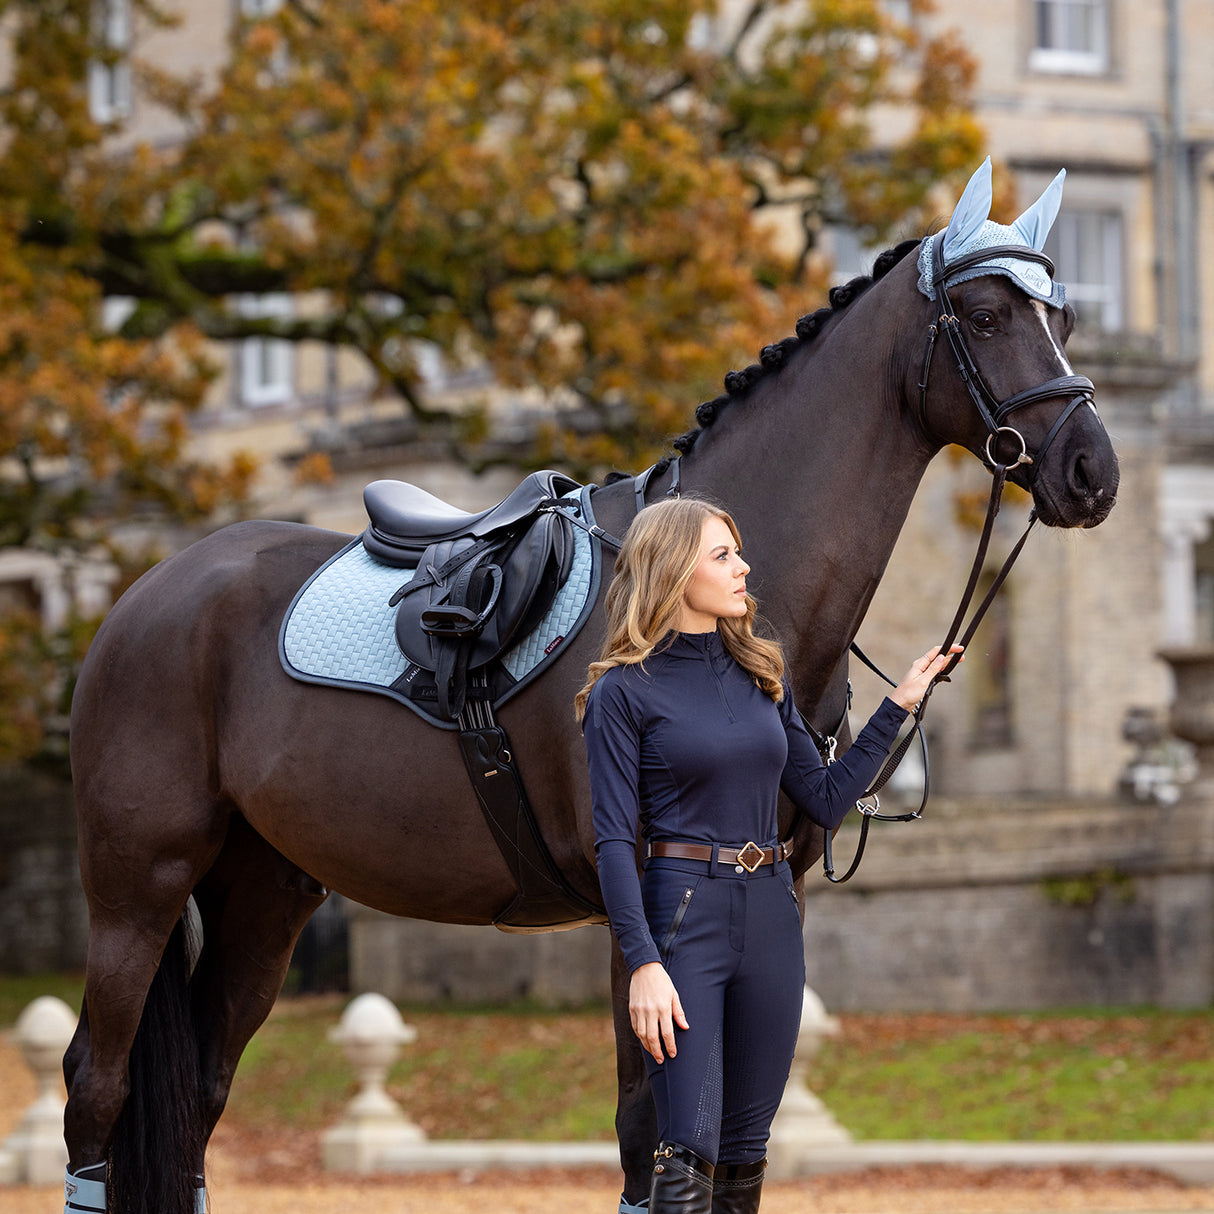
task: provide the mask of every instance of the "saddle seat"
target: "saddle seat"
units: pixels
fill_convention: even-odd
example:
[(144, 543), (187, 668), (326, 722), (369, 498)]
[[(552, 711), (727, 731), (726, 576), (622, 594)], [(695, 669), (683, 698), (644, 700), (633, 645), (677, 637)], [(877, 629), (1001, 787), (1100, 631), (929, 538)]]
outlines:
[(580, 487), (577, 482), (555, 471), (543, 470), (529, 475), (502, 501), (480, 512), (465, 512), (415, 485), (395, 480), (377, 480), (364, 488), (364, 500), (370, 523), (363, 537), (364, 546), (370, 554), (385, 563), (405, 567), (415, 566), (426, 548), (437, 542), (463, 537), (477, 538), (531, 519), (543, 503)]

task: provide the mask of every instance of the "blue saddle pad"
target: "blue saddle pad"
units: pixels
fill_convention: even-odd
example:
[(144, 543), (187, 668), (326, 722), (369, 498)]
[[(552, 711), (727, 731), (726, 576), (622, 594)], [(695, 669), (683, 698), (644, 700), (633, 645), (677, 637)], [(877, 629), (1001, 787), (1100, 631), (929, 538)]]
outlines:
[[(358, 537), (327, 561), (302, 587), (287, 610), (279, 635), (280, 660), (286, 672), (297, 680), (389, 695), (439, 727), (457, 729), (459, 724), (435, 717), (407, 694), (410, 663), (398, 647), (395, 635), (396, 606), (389, 606), (389, 598), (413, 576), (411, 570), (384, 565), (369, 556)], [(599, 542), (577, 525), (573, 531), (574, 554), (569, 574), (541, 622), (497, 659), (515, 682), (494, 702), (499, 705), (541, 673), (583, 626), (597, 598), (601, 561)], [(588, 488), (579, 491), (583, 519), (592, 524)]]

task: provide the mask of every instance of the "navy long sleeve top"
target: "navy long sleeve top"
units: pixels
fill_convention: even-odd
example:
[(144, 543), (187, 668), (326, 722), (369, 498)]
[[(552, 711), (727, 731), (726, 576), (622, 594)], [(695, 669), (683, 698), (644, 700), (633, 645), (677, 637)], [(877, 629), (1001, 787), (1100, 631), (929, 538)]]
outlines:
[(752, 840), (764, 848), (778, 841), (777, 804), (780, 789), (816, 824), (833, 830), (870, 784), (908, 713), (887, 698), (839, 761), (826, 767), (794, 706), (787, 683), (783, 701), (777, 705), (730, 656), (716, 631), (703, 634), (678, 634), (643, 663), (611, 668), (592, 687), (583, 724), (590, 772), (598, 874), (606, 909), (630, 971), (660, 958), (645, 919), (635, 861), (638, 832), (648, 841), (673, 839), (739, 845)]

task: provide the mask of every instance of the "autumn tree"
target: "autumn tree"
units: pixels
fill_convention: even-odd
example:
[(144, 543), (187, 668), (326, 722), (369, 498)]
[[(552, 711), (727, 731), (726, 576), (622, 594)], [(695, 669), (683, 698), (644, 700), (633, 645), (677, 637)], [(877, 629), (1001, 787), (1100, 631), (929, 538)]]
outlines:
[[(578, 469), (648, 458), (731, 364), (784, 332), (823, 292), (823, 267), (812, 255), (825, 224), (847, 224), (873, 240), (917, 223), (933, 185), (972, 169), (981, 135), (967, 109), (971, 64), (954, 40), (920, 33), (931, 0), (910, 0), (900, 21), (881, 0), (805, 0), (796, 4), (678, 0), (286, 0), (274, 17), (235, 24), (229, 61), (217, 80), (173, 81), (144, 65), (141, 87), (179, 120), (180, 138), (171, 149), (117, 146), (111, 156), (77, 158), (78, 182), (54, 203), (68, 229), (85, 234), (94, 256), (85, 268), (106, 291), (140, 301), (123, 334), (158, 339), (185, 323), (216, 340), (262, 334), (356, 348), (419, 422), (453, 433), (426, 399), (415, 358), (418, 341), (435, 342), (453, 362), (481, 361), (499, 383), (537, 385), (547, 391), (555, 422), (538, 457)], [(304, 292), (324, 302), (295, 319), (249, 318), (230, 302), (244, 291)], [(476, 460), (476, 443), (457, 444), (457, 454)]]
[[(247, 463), (216, 470), (189, 460), (186, 417), (207, 387), (206, 343), (260, 335), (356, 349), (423, 434), (443, 436), (453, 454), (473, 464), (492, 458), (491, 418), (434, 408), (418, 366), (419, 342), (437, 346), (452, 363), (484, 366), (497, 383), (542, 389), (550, 419), (521, 458), (581, 471), (648, 461), (731, 367), (790, 330), (794, 317), (820, 303), (827, 271), (815, 252), (826, 224), (847, 224), (872, 241), (922, 228), (932, 187), (970, 172), (982, 138), (967, 108), (971, 63), (953, 39), (922, 33), (931, 0), (797, 0), (482, 0), (286, 0), (272, 17), (234, 22), (228, 60), (218, 75), (174, 79), (140, 54), (141, 37), (173, 21), (171, 0), (131, 0), (135, 31), (130, 62), (137, 94), (175, 124), (176, 138), (148, 145), (90, 116), (86, 86), (91, 64), (112, 65), (127, 53), (107, 40), (97, 0), (0, 0), (10, 56), (0, 104), (0, 293), (0, 544), (92, 543), (115, 514), (151, 501), (167, 512), (202, 513), (249, 480)], [(309, 301), (287, 318), (248, 315), (240, 297), (274, 290)], [(105, 326), (105, 296), (134, 304), (116, 331)]]
[[(5, 140), (0, 160), (0, 548), (49, 553), (68, 563), (105, 546), (119, 562), (127, 558), (112, 549), (112, 522), (149, 509), (159, 518), (196, 519), (241, 495), (254, 468), (240, 456), (225, 468), (202, 464), (187, 454), (188, 414), (201, 401), (211, 374), (199, 330), (186, 319), (159, 334), (135, 339), (117, 335), (106, 326), (92, 191), (113, 169), (105, 148), (106, 131), (91, 120), (80, 84), (89, 48), (89, 4), (4, 5), (12, 63), (0, 99)], [(97, 622), (70, 611), (48, 633), (37, 604), (9, 593), (0, 613), (0, 761), (27, 756), (44, 746), (46, 720), (64, 715), (72, 678)]]

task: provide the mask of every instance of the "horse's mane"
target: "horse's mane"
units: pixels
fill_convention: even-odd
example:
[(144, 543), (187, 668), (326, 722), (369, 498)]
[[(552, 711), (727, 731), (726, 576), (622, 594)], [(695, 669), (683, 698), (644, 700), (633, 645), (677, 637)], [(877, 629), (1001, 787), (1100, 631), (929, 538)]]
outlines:
[[(811, 341), (832, 318), (884, 277), (921, 242), (912, 238), (884, 251), (876, 258), (872, 275), (856, 277), (844, 284), (831, 288), (828, 297), (830, 304), (800, 318), (795, 325), (795, 335), (764, 347), (759, 354), (759, 362), (740, 370), (731, 370), (724, 377), (724, 393), (698, 406), (695, 413), (696, 426), (673, 440), (673, 446), (681, 454), (689, 453), (704, 430), (715, 421), (724, 407), (731, 403), (745, 398), (759, 381), (780, 370), (793, 352)], [(669, 455), (658, 462), (654, 473), (659, 474), (667, 468), (674, 457)], [(628, 478), (626, 473), (611, 473), (605, 483)]]

